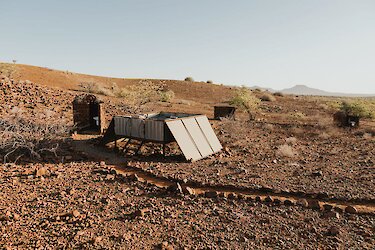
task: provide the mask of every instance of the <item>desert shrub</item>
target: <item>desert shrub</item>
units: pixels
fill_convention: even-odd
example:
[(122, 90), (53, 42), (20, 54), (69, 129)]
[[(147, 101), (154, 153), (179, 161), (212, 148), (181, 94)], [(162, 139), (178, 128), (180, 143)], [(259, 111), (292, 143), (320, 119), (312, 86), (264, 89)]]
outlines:
[(163, 102), (169, 102), (174, 99), (175, 95), (175, 93), (171, 90), (167, 90), (165, 91), (160, 91), (159, 96), (160, 94), (160, 101)]
[(289, 145), (285, 144), (280, 146), (279, 147), (277, 151), (277, 154), (281, 156), (288, 157), (290, 157), (291, 158), (296, 156), (297, 154), (294, 149), (294, 148)]
[(207, 83), (212, 84), (214, 82), (211, 80), (207, 80)]
[(171, 90), (167, 90), (164, 83), (155, 83), (149, 80), (142, 80), (136, 85), (132, 85), (126, 88), (122, 88), (120, 92), (117, 93), (117, 96), (125, 98), (127, 101), (133, 105), (142, 105), (147, 103), (152, 102), (162, 101), (167, 102), (171, 101), (174, 97), (174, 92)]
[(5, 115), (0, 118), (0, 154), (4, 162), (15, 161), (24, 156), (33, 159), (37, 159), (41, 160), (46, 154), (51, 153), (56, 157), (61, 141), (68, 135), (69, 129), (66, 121), (61, 120), (59, 116), (55, 112), (48, 110), (39, 114), (38, 116), (31, 116), (25, 111), (15, 107), (9, 114)]
[(99, 94), (107, 96), (115, 96), (115, 95), (112, 89), (104, 87), (102, 84), (95, 82), (89, 81), (91, 82), (83, 82), (79, 84), (81, 91), (95, 94)]
[(285, 95), (281, 92), (276, 92), (272, 95), (282, 97)]
[(360, 117), (361, 118), (374, 118), (374, 111), (369, 109), (369, 108), (365, 103), (357, 102), (353, 102), (343, 101), (340, 106), (339, 109), (347, 115), (351, 115)]
[(262, 101), (269, 101), (267, 102), (275, 101), (275, 97), (268, 93), (263, 93), (265, 94), (261, 95), (259, 99)]
[(258, 109), (259, 101), (259, 99), (254, 96), (251, 91), (251, 90), (245, 87), (241, 87), (235, 91), (235, 93), (229, 103), (241, 109), (245, 110), (249, 115), (249, 117), (252, 121), (255, 117), (254, 116), (254, 111)]
[(187, 77), (184, 79), (185, 81), (194, 82), (194, 79), (191, 77)]

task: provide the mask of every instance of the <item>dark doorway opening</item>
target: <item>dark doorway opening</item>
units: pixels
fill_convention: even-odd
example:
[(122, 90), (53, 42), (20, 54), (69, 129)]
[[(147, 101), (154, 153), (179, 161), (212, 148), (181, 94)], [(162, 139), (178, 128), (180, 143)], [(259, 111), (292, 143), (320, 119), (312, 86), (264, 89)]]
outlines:
[(99, 104), (94, 102), (93, 102), (89, 104), (89, 113), (90, 125), (90, 129), (95, 129), (95, 130), (99, 129), (100, 120), (99, 111)]

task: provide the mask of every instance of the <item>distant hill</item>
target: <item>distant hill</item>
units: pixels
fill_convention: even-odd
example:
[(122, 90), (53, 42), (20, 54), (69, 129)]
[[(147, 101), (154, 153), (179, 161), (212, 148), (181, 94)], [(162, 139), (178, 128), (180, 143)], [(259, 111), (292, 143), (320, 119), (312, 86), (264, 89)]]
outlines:
[(304, 95), (324, 96), (333, 96), (352, 97), (368, 97), (375, 96), (375, 94), (351, 94), (335, 92), (330, 92), (318, 89), (307, 87), (309, 86), (301, 85), (297, 85), (293, 87), (281, 90), (280, 92), (287, 94)]

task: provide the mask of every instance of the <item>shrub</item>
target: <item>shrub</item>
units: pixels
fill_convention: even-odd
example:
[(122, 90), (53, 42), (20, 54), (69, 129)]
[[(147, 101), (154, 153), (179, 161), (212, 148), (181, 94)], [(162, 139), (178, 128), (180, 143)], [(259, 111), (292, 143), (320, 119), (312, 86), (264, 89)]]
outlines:
[(275, 97), (270, 94), (266, 93), (264, 93), (260, 98), (261, 101), (267, 101), (272, 102), (270, 101), (275, 101)]
[(369, 110), (367, 106), (365, 104), (358, 102), (351, 102), (343, 101), (340, 106), (339, 109), (347, 115), (351, 115), (360, 117), (361, 118), (374, 118), (374, 116), (373, 111)]
[(185, 81), (194, 82), (194, 79), (191, 77), (187, 77), (184, 79)]
[(121, 89), (121, 91), (117, 93), (117, 96), (125, 98), (128, 102), (134, 105), (142, 105), (147, 103), (152, 102), (160, 101), (167, 102), (171, 101), (174, 97), (174, 92), (171, 90), (166, 90), (166, 86), (162, 83), (154, 83), (149, 80), (142, 80), (136, 85), (132, 85), (126, 88)]
[(91, 82), (83, 82), (79, 84), (81, 91), (95, 94), (99, 94), (107, 96), (115, 96), (113, 90), (105, 87), (101, 84), (95, 82), (89, 81)]
[(29, 117), (27, 112), (15, 107), (9, 114), (5, 115), (0, 118), (0, 145), (0, 153), (5, 163), (9, 160), (15, 161), (24, 156), (39, 159), (43, 159), (43, 156), (47, 153), (51, 153), (56, 157), (61, 140), (66, 137), (69, 131), (69, 128), (66, 121), (61, 120), (59, 116), (54, 111), (47, 110), (43, 113), (40, 113), (38, 117), (33, 116)]
[(172, 90), (168, 90), (166, 91), (160, 91), (159, 96), (160, 94), (160, 101), (163, 102), (169, 102), (174, 99), (175, 95), (175, 94)]
[(281, 92), (276, 92), (272, 95), (282, 97), (285, 95)]
[(207, 83), (212, 84), (214, 82), (211, 80), (207, 80)]
[(254, 96), (251, 92), (251, 90), (245, 87), (240, 87), (242, 88), (237, 89), (233, 97), (230, 101), (230, 104), (235, 106), (248, 112), (250, 120), (251, 119), (252, 121), (255, 117), (254, 116), (253, 110), (257, 110), (259, 103), (259, 99)]

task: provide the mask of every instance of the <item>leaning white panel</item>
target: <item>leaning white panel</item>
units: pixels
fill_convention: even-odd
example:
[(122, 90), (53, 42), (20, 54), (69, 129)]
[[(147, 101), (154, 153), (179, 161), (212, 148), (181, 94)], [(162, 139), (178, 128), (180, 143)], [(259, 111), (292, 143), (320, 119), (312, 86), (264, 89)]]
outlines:
[(167, 121), (166, 123), (171, 132), (179, 146), (184, 155), (187, 160), (190, 160), (195, 161), (201, 159), (202, 157), (199, 152), (195, 145), (195, 144), (185, 127), (181, 120), (176, 120), (172, 121)]
[(203, 158), (210, 155), (214, 153), (210, 145), (194, 117), (190, 118), (186, 118), (182, 119), (182, 121), (190, 135), (195, 143), (196, 146)]
[(211, 146), (212, 150), (213, 148), (214, 153), (218, 152), (222, 149), (222, 145), (221, 145), (208, 120), (206, 116), (199, 116), (195, 118), (202, 131), (207, 139), (207, 140)]

